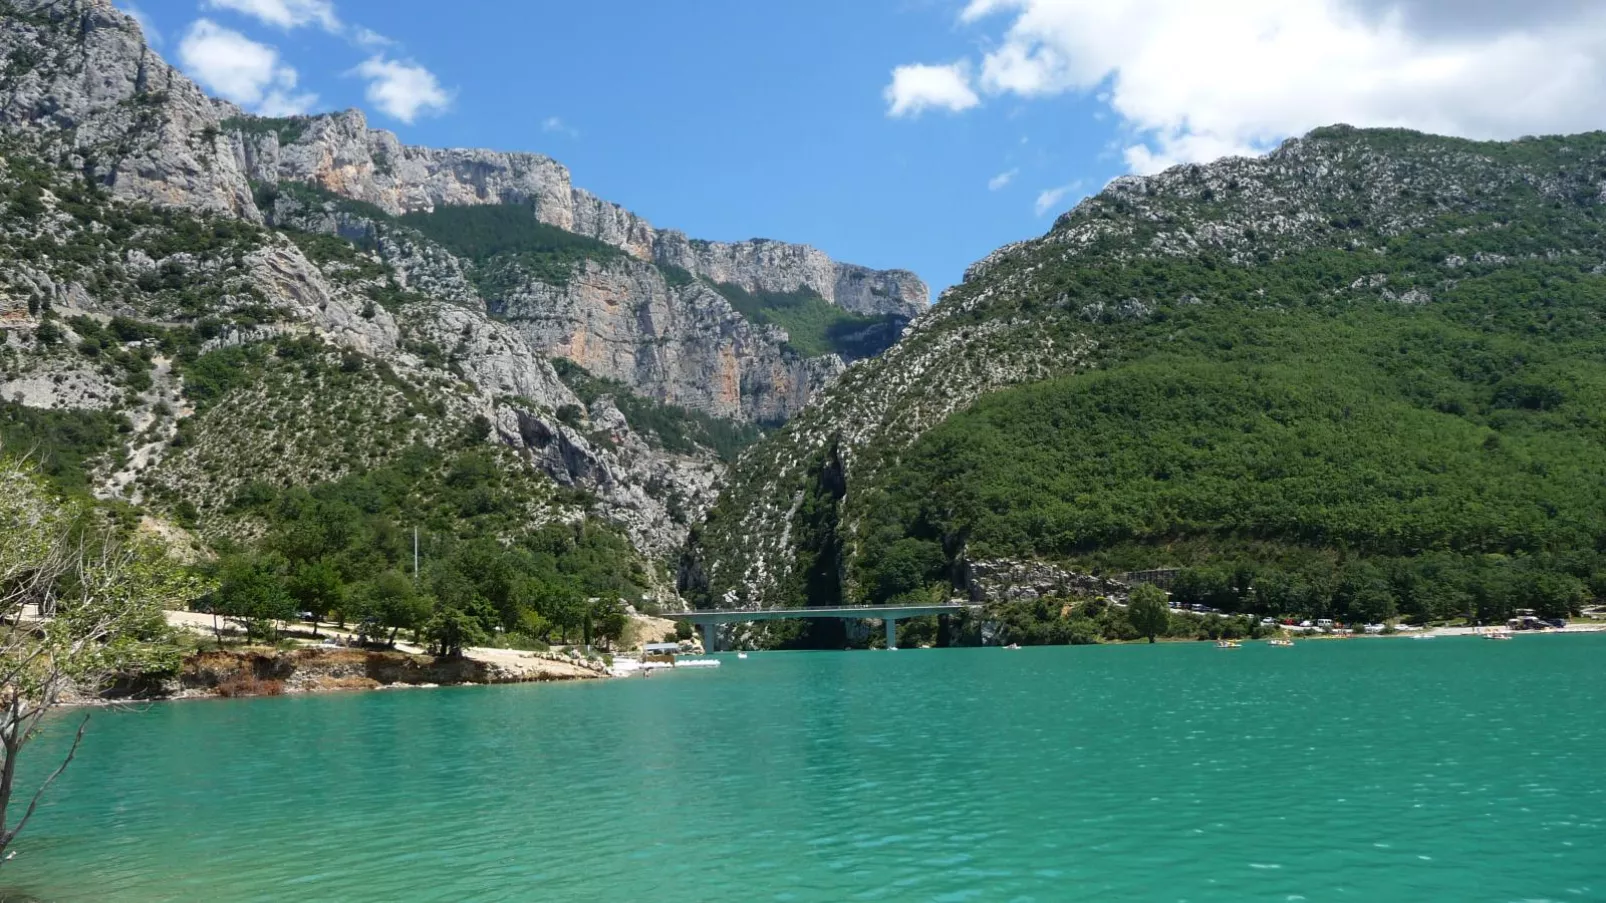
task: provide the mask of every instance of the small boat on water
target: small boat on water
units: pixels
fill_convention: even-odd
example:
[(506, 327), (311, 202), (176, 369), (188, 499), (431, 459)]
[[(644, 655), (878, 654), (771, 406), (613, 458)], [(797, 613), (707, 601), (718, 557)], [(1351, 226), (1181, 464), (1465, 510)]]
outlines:
[(745, 652), (739, 652), (737, 656), (738, 659), (747, 659), (749, 655)]
[(1495, 640), (1509, 640), (1513, 638), (1512, 634), (1502, 631), (1494, 631), (1483, 634), (1486, 639)]
[(1216, 644), (1216, 648), (1226, 649), (1241, 648), (1242, 644), (1236, 641), (1226, 640), (1219, 640)]
[(1272, 639), (1267, 642), (1267, 646), (1281, 648), (1292, 647), (1295, 645), (1293, 640), (1287, 639)]
[(1014, 643), (1010, 643), (1002, 648), (1009, 651), (1017, 651), (1021, 649), (1021, 645)]
[(1412, 640), (1432, 640), (1436, 638), (1436, 634), (1417, 634), (1412, 636)]
[(670, 643), (646, 644), (641, 654), (615, 657), (610, 671), (618, 677), (638, 673), (649, 676), (652, 671), (686, 668), (717, 668), (722, 663), (716, 658), (685, 658), (680, 655), (677, 644)]

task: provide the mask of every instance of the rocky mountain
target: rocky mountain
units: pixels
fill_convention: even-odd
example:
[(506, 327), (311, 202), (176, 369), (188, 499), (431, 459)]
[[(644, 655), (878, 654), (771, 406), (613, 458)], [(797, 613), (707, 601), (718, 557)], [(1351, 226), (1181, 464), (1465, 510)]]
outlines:
[(1606, 244), (1606, 136), (1593, 134), (1493, 144), (1335, 126), (1289, 142), (1271, 154), (1119, 180), (1059, 218), (1046, 236), (1006, 247), (977, 264), (885, 355), (852, 367), (814, 406), (747, 453), (682, 563), (681, 586), (703, 606), (883, 601), (961, 592), (972, 562), (1044, 562), (1095, 574), (1168, 569), (1183, 601), (1234, 610), (1341, 617), (1501, 617), (1514, 606), (1562, 611), (1603, 592), (1600, 425), (1606, 421)]
[(914, 274), (835, 263), (815, 248), (762, 240), (731, 244), (691, 240), (679, 232), (659, 230), (631, 212), (572, 186), (567, 169), (545, 156), (470, 150), (442, 150), (404, 146), (391, 132), (370, 129), (360, 111), (275, 121), (231, 115), (221, 123), (235, 147), (236, 163), (251, 179), (275, 223), (317, 227), (303, 212), (342, 218), (338, 227), (365, 238), (395, 270), (401, 285), (447, 286), (456, 302), (480, 307), (515, 326), (535, 347), (660, 400), (725, 417), (778, 424), (802, 408), (849, 360), (882, 351), (927, 304), (927, 288)]
[(0, 77), (0, 125), (9, 130), (25, 129), (39, 138), (41, 152), (109, 187), (117, 198), (231, 214), (249, 220), (258, 220), (245, 174), (236, 163), (233, 147), (217, 128), (219, 118), (213, 103), (200, 89), (150, 49), (136, 23), (107, 3), (72, 0), (8, 0), (0, 5), (0, 55), (6, 62)]
[[(665, 565), (712, 502), (728, 461), (765, 426), (790, 419), (852, 359), (880, 353), (925, 304), (926, 288), (913, 274), (840, 265), (811, 247), (763, 241), (723, 244), (687, 239), (573, 187), (563, 166), (535, 155), (406, 147), (355, 112), (285, 120), (258, 119), (210, 98), (148, 48), (135, 22), (105, 0), (2, 0), (0, 13), (0, 433), (9, 451), (33, 453), (63, 489), (95, 495), (111, 510), (204, 548), (247, 548), (296, 524), (284, 512), (315, 498), (367, 493), (370, 517), (507, 543), (527, 534), (549, 559), (553, 542), (598, 586), (630, 586), (642, 598), (674, 603)], [(521, 615), (515, 603), (464, 595), (457, 609), (500, 604), (510, 625)], [(627, 537), (638, 557), (628, 563), (601, 538), (608, 531)], [(303, 547), (269, 570), (320, 566)], [(578, 539), (538, 533), (548, 525), (569, 525)]]
[(734, 243), (697, 241), (678, 231), (660, 230), (630, 211), (573, 186), (567, 168), (547, 157), (534, 154), (405, 146), (392, 132), (370, 128), (359, 110), (329, 115), (274, 120), (233, 116), (224, 122), (233, 142), (239, 168), (255, 181), (271, 185), (284, 181), (313, 184), (333, 194), (374, 205), (394, 217), (449, 206), (516, 205), (532, 207), (537, 221), (618, 247), (636, 259), (671, 266), (716, 283), (736, 285), (749, 292), (790, 292), (806, 289), (850, 312), (870, 315), (893, 314), (912, 319), (926, 308), (928, 291), (916, 275), (903, 270), (881, 271), (836, 262), (812, 247), (762, 240)]
[[(45, 137), (43, 152), (109, 186), (118, 198), (229, 213), (258, 223), (261, 193), (305, 188), (361, 204), (377, 232), (393, 232), (391, 219), (414, 215), (425, 221), (446, 207), (490, 207), (528, 217), (538, 224), (595, 241), (593, 249), (573, 249), (561, 270), (528, 267), (528, 254), (550, 252), (552, 242), (534, 235), (514, 261), (505, 247), (466, 261), (413, 236), (403, 246), (428, 258), (390, 259), (403, 279), (458, 279), (457, 302), (476, 305), (514, 322), (541, 353), (564, 356), (655, 399), (723, 416), (774, 424), (793, 414), (840, 369), (840, 361), (882, 351), (928, 302), (926, 285), (907, 271), (878, 271), (833, 261), (815, 248), (762, 240), (734, 243), (705, 242), (655, 227), (629, 211), (572, 186), (566, 167), (540, 155), (405, 147), (393, 133), (370, 129), (360, 112), (276, 120), (253, 117), (208, 97), (147, 47), (135, 23), (102, 0), (10, 0), (0, 50), (7, 55), (0, 123)], [(497, 270), (494, 281), (471, 278), (488, 267)]]

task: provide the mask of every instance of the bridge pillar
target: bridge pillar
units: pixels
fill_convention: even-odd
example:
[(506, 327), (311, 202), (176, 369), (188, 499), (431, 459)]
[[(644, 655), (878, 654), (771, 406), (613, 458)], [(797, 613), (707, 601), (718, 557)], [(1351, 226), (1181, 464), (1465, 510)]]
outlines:
[(704, 621), (699, 625), (702, 632), (704, 653), (711, 654), (717, 651), (717, 623), (710, 621)]
[(889, 617), (884, 619), (886, 646), (887, 650), (893, 650), (897, 648), (896, 641), (896, 629), (897, 619)]

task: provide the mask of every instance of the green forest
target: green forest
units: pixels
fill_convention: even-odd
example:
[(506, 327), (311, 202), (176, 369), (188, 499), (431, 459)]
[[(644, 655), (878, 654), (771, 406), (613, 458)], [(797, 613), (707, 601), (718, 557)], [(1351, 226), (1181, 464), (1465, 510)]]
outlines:
[[(1587, 263), (1524, 262), (1466, 277), (1420, 306), (1367, 297), (1333, 300), (1330, 286), (1348, 284), (1357, 268), (1378, 263), (1319, 251), (1258, 268), (1211, 269), (1194, 262), (1157, 262), (1129, 268), (1091, 268), (1054, 277), (1091, 294), (1110, 282), (1158, 284), (1213, 298), (1210, 303), (1165, 303), (1143, 318), (1100, 324), (1109, 351), (1091, 371), (996, 392), (927, 433), (904, 455), (888, 481), (860, 580), (874, 600), (944, 577), (954, 554), (1044, 558), (1103, 573), (1159, 567), (1187, 567), (1176, 588), (1178, 600), (1242, 612), (1336, 617), (1345, 620), (1503, 618), (1518, 607), (1563, 616), (1606, 587), (1606, 419), (1606, 280)], [(910, 546), (927, 550), (922, 576), (889, 585), (878, 574), (888, 553), (908, 555)], [(1255, 286), (1253, 299), (1235, 297), (1243, 283)], [(1442, 249), (1411, 249), (1442, 260)]]
[[(303, 613), (362, 627), (367, 635), (394, 640), (399, 630), (418, 634), (443, 652), (495, 642), (520, 648), (543, 648), (549, 642), (602, 642), (619, 636), (626, 621), (620, 599), (638, 600), (648, 578), (623, 536), (588, 520), (529, 528), (527, 478), (505, 466), (492, 449), (475, 447), (443, 451), (420, 445), (405, 450), (394, 464), (307, 488), (280, 489), (260, 482), (243, 488), (232, 503), (232, 515), (262, 525), (264, 538), (247, 546), (222, 542), (223, 554), (214, 569), (220, 585), (208, 602), (212, 610), (270, 630), (270, 622)], [(419, 564), (414, 574), (414, 529), (418, 534)]]
[(492, 291), (509, 288), (508, 280), (518, 278), (510, 266), (516, 265), (531, 277), (555, 285), (566, 285), (575, 266), (586, 260), (608, 261), (625, 256), (625, 252), (612, 245), (540, 222), (532, 206), (524, 203), (468, 206), (444, 206), (429, 212), (408, 213), (396, 220), (455, 253), (476, 263), (475, 278), (483, 290)]
[(754, 324), (779, 326), (788, 332), (788, 346), (807, 358), (835, 352), (849, 361), (876, 356), (895, 343), (901, 330), (901, 321), (891, 315), (876, 317), (855, 314), (827, 301), (812, 289), (802, 289), (790, 292), (752, 291), (731, 283), (709, 283), (739, 312)]

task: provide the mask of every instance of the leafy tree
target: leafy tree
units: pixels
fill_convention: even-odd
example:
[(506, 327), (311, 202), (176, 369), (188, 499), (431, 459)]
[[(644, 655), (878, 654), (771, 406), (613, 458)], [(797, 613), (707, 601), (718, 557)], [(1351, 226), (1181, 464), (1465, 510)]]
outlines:
[(314, 623), (314, 635), (317, 636), (317, 625), (329, 612), (341, 610), (345, 601), (346, 589), (337, 568), (326, 558), (301, 564), (290, 582), (289, 591), (301, 610), (312, 614)]
[(1127, 611), (1127, 617), (1136, 631), (1147, 638), (1151, 644), (1155, 642), (1157, 636), (1166, 632), (1169, 624), (1170, 612), (1165, 593), (1153, 584), (1140, 584), (1131, 591)]
[(589, 616), (592, 643), (599, 642), (604, 645), (610, 645), (622, 637), (628, 623), (628, 618), (623, 605), (616, 599), (600, 599), (591, 604)]
[(248, 638), (270, 639), (277, 634), (276, 623), (296, 616), (295, 602), (278, 570), (278, 563), (268, 557), (251, 554), (243, 554), (225, 558), (219, 569), (219, 585), (212, 597), (212, 612), (245, 624)]
[(486, 635), (477, 618), (457, 608), (442, 604), (437, 606), (434, 614), (424, 626), (424, 632), (436, 654), (446, 657), (461, 657), (465, 647), (480, 645), (486, 641)]
[(370, 592), (371, 616), (382, 626), (391, 629), (387, 645), (394, 646), (397, 634), (402, 629), (418, 631), (430, 616), (432, 608), (432, 600), (418, 591), (413, 581), (408, 577), (395, 570), (388, 570), (377, 577)]
[(911, 537), (895, 541), (876, 561), (872, 574), (873, 583), (872, 600), (878, 604), (902, 597), (921, 589), (934, 580), (939, 579), (947, 562), (941, 546), (935, 542)]
[(0, 635), (0, 855), (6, 850), (29, 821), (43, 795), (72, 762), (88, 726), (89, 716), (80, 721), (64, 759), (26, 799), (25, 809), (17, 816), (18, 766), (23, 751), (71, 686), (95, 691), (123, 670), (152, 670), (177, 664), (153, 657), (151, 641), (166, 632), (163, 608), (181, 608), (207, 591), (205, 582), (152, 545), (124, 541), (103, 527), (85, 526), (83, 511), (49, 494), (34, 467), (0, 458), (0, 619), (19, 625), (27, 610), (52, 616)]

